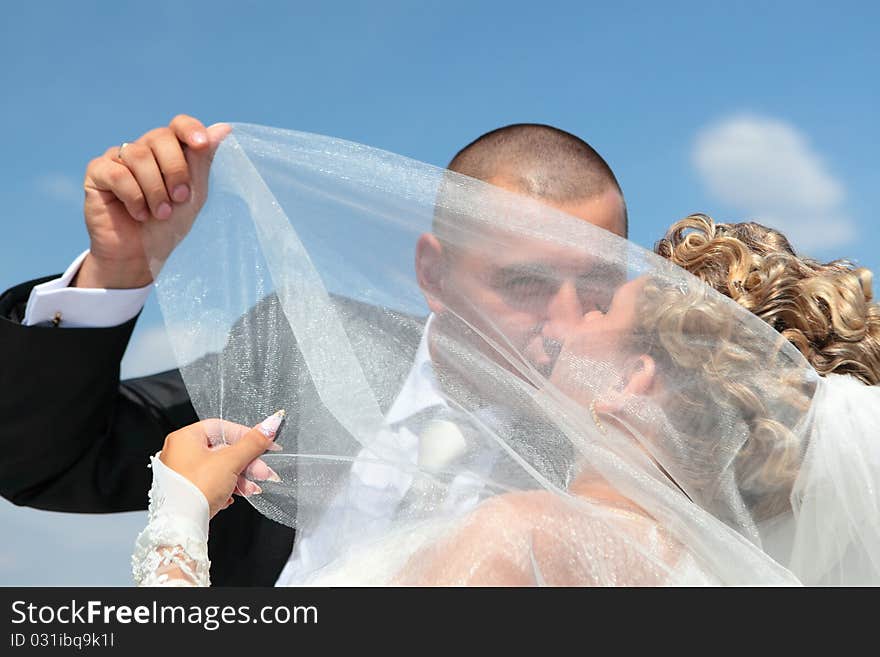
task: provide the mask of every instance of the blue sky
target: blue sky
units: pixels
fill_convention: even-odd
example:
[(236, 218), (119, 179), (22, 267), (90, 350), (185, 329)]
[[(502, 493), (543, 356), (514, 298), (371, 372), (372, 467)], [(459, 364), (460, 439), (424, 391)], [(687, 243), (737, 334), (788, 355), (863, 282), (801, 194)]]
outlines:
[[(223, 120), (265, 124), (343, 137), (442, 166), (462, 146), (488, 129), (519, 121), (551, 123), (585, 138), (603, 154), (617, 174), (627, 196), (633, 240), (649, 247), (673, 220), (697, 210), (725, 219), (755, 218), (784, 228), (802, 250), (821, 258), (847, 257), (880, 272), (878, 81), (880, 10), (875, 2), (697, 2), (366, 2), (362, 3), (230, 2), (31, 2), (6, 6), (0, 30), (0, 119), (5, 126), (0, 167), (4, 238), (0, 244), (0, 290), (33, 277), (59, 272), (88, 244), (81, 214), (81, 180), (89, 159), (184, 112), (211, 122)], [(0, 515), (14, 538), (0, 549), (0, 583), (127, 583), (127, 555), (141, 516), (79, 519), (16, 509), (2, 502)], [(125, 371), (143, 371), (145, 358), (162, 348), (158, 313), (151, 302), (134, 339)], [(93, 578), (86, 567), (73, 576), (49, 565), (65, 540), (86, 560), (100, 543), (102, 576)]]

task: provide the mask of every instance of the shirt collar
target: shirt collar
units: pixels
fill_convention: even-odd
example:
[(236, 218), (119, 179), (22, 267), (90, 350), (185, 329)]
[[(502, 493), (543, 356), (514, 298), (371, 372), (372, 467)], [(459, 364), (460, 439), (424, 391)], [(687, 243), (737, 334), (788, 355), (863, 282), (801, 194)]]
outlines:
[(428, 340), (431, 324), (435, 315), (431, 314), (428, 318), (415, 356), (413, 364), (401, 389), (386, 415), (385, 420), (387, 424), (395, 424), (407, 419), (420, 412), (434, 406), (448, 406), (441, 389), (431, 360)]

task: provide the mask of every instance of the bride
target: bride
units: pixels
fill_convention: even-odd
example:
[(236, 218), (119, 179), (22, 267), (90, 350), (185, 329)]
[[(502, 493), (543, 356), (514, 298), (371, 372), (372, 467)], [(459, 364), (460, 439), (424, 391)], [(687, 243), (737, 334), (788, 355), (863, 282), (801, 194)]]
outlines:
[[(335, 518), (333, 544), (311, 543), (324, 553), (298, 582), (312, 584), (479, 585), (615, 585), (880, 583), (880, 501), (877, 497), (880, 451), (871, 432), (880, 417), (880, 308), (872, 302), (871, 273), (842, 262), (823, 264), (797, 256), (782, 234), (754, 223), (720, 224), (696, 214), (673, 225), (651, 255), (588, 226), (589, 257), (606, 265), (579, 279), (578, 294), (608, 298), (578, 319), (560, 342), (552, 367), (542, 373), (492, 322), (450, 291), (431, 319), (429, 335), (440, 388), (449, 397), (445, 415), (429, 419), (411, 432), (421, 440), (416, 464), (403, 459), (401, 444), (408, 434), (386, 425), (366, 431), (356, 451), (334, 453), (326, 425), (315, 420), (315, 448), (284, 452), (283, 410), (250, 428), (221, 419), (206, 420), (171, 434), (152, 464), (154, 478), (148, 526), (139, 537), (132, 563), (138, 585), (209, 585), (208, 522), (242, 493), (265, 513), (281, 519), (285, 505), (298, 504), (298, 531), (307, 535), (323, 515)], [(363, 519), (365, 487), (352, 496), (351, 480), (374, 477), (377, 469), (392, 471), (407, 491), (393, 519)], [(515, 303), (534, 303), (551, 276), (533, 270), (514, 283)], [(571, 244), (571, 226), (562, 219), (546, 232)]]

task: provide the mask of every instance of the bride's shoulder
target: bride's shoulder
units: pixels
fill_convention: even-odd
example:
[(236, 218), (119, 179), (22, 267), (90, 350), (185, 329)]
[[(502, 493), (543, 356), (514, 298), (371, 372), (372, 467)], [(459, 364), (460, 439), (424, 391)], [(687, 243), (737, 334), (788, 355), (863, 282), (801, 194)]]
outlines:
[(558, 494), (543, 490), (533, 490), (508, 493), (491, 497), (480, 504), (471, 515), (470, 522), (485, 527), (491, 527), (497, 524), (509, 527), (514, 527), (523, 524), (528, 524), (537, 516), (543, 516), (550, 510), (561, 510), (563, 507)]
[(489, 498), (474, 510), (467, 524), (476, 531), (485, 533), (494, 532), (501, 528), (507, 536), (523, 533), (532, 534), (536, 531), (571, 523), (583, 526), (613, 522), (642, 526), (653, 525), (653, 520), (638, 507), (622, 497), (605, 494), (588, 495), (574, 494), (564, 491), (531, 490), (510, 493)]
[(850, 374), (836, 374), (832, 373), (816, 377), (818, 391), (813, 400), (821, 400), (825, 398), (836, 399), (839, 395), (848, 397), (855, 396), (861, 399), (871, 399), (880, 402), (880, 386), (866, 383), (857, 377)]
[(537, 581), (558, 585), (587, 585), (621, 583), (632, 577), (633, 583), (662, 582), (669, 563), (675, 563), (680, 552), (659, 529), (655, 521), (640, 510), (605, 499), (593, 499), (563, 491), (546, 491), (536, 490), (511, 493), (490, 498), (476, 508), (451, 542), (443, 546), (444, 558), (455, 562), (454, 555), (467, 556), (470, 581), (492, 584), (502, 581), (506, 583), (533, 584)]
[(860, 450), (870, 446), (872, 452), (876, 452), (876, 428), (880, 422), (880, 386), (866, 384), (854, 376), (830, 374), (820, 378), (817, 390), (813, 398), (811, 412), (806, 429), (809, 435), (812, 448), (835, 449), (844, 455), (849, 448)]

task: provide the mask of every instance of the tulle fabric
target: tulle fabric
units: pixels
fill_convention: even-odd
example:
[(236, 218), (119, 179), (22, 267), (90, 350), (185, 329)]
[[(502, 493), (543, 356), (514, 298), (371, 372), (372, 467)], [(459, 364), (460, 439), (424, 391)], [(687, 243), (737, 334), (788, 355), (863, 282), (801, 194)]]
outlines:
[(282, 482), (260, 482), (263, 494), (247, 498), (265, 516), (297, 528), (291, 583), (609, 585), (878, 583), (877, 391), (845, 378), (821, 380), (796, 349), (765, 323), (677, 267), (638, 246), (532, 199), (387, 152), (317, 135), (238, 124), (214, 157), (208, 201), (188, 235), (147, 235), (161, 309), (197, 415), (224, 418), (249, 426), (282, 407), (289, 414), (278, 440), (285, 450), (263, 456)]
[(802, 581), (813, 584), (858, 586), (863, 585), (880, 585), (880, 443), (880, 388), (864, 385), (854, 377), (832, 375), (822, 379), (813, 406), (813, 413), (807, 425), (809, 447), (792, 493), (793, 518), (780, 534), (791, 534), (790, 552), (779, 556)]

